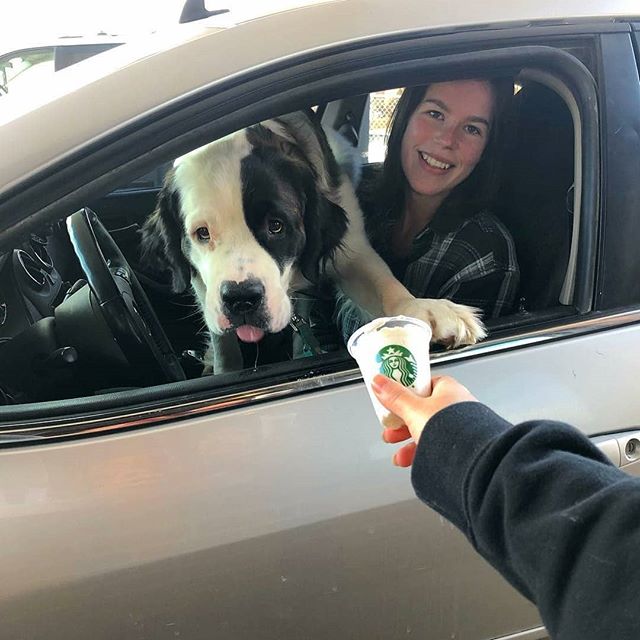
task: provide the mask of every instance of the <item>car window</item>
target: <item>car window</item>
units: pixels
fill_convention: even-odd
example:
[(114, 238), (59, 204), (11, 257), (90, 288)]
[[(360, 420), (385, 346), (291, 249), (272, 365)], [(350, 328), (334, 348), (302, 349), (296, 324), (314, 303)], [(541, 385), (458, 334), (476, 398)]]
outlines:
[[(198, 264), (198, 244), (222, 242), (225, 233), (199, 218), (196, 243), (187, 230), (193, 222), (184, 218), (186, 201), (207, 177), (203, 172), (227, 171), (225, 154), (231, 153), (224, 140), (211, 143), (207, 147), (224, 149), (198, 168), (198, 150), (178, 160), (175, 164), (192, 162), (195, 168), (183, 184), (171, 182), (175, 173), (169, 162), (90, 203), (98, 221), (106, 228), (137, 277), (188, 379), (211, 373), (226, 373), (337, 353), (347, 361), (346, 342), (349, 335), (337, 319), (336, 291), (331, 281), (320, 281), (314, 286), (286, 282), (292, 304), (289, 315), (274, 328), (245, 312), (248, 321), (230, 320), (236, 307), (250, 305), (239, 285), (228, 302), (213, 300), (224, 320), (209, 317), (202, 298), (181, 272)], [(571, 236), (570, 190), (573, 184), (573, 123), (562, 98), (539, 82), (524, 82), (516, 96), (518, 143), (504, 149), (503, 185), (496, 208), (515, 243), (522, 276), (518, 304), (499, 320), (512, 326), (528, 322), (524, 309), (529, 312), (561, 306), (559, 295), (566, 275)], [(4, 325), (5, 338), (13, 338), (29, 324), (29, 319), (58, 315), (57, 330), (73, 348), (74, 332), (86, 333), (85, 341), (97, 340), (91, 348), (93, 359), (106, 358), (117, 378), (122, 354), (110, 353), (97, 334), (72, 315), (87, 313), (71, 306), (70, 300), (77, 297), (76, 308), (87, 304), (86, 276), (77, 257), (86, 265), (88, 247), (78, 247), (79, 238), (72, 238), (76, 253), (70, 249), (68, 221), (52, 226), (48, 235), (32, 236), (26, 245), (16, 249), (5, 268), (21, 280), (20, 293), (28, 299), (30, 312), (15, 327)], [(281, 195), (296, 200), (290, 186), (283, 185), (260, 196), (252, 213), (261, 221), (248, 223), (256, 238), (247, 235), (247, 261), (258, 251), (272, 271), (285, 254), (270, 241), (290, 225)], [(403, 89), (399, 88), (370, 94), (368, 147), (379, 155), (367, 158), (369, 167), (381, 164), (385, 154), (384, 141), (392, 112)], [(212, 369), (211, 341), (230, 327), (234, 353), (230, 356), (224, 343), (222, 359), (232, 359)], [(551, 225), (559, 219), (557, 237), (547, 240), (550, 251), (545, 253), (539, 243), (526, 243), (532, 234), (532, 225)], [(275, 133), (259, 127), (251, 135), (264, 137), (263, 142), (273, 161), (286, 162), (286, 156), (280, 157)], [(515, 208), (506, 204), (528, 201), (531, 189), (548, 194), (548, 201), (535, 203), (539, 214), (535, 217), (525, 205)], [(233, 184), (221, 184), (209, 193), (206, 188), (197, 196), (204, 200), (223, 200)], [(134, 376), (124, 376), (132, 387), (158, 379), (141, 365)], [(256, 167), (256, 180), (285, 180), (267, 165)], [(254, 273), (268, 296), (275, 296), (281, 283), (268, 281), (268, 276)], [(90, 384), (108, 389), (115, 383), (108, 370)], [(231, 265), (228, 274), (215, 281), (221, 289), (239, 279)], [(225, 262), (214, 263), (218, 271), (233, 263), (233, 253), (246, 250), (237, 241)], [(247, 221), (238, 209), (229, 223), (246, 227)], [(542, 101), (548, 107), (543, 121), (535, 122)], [(305, 233), (309, 242), (315, 230), (308, 226)], [(162, 187), (166, 175), (174, 188)], [(162, 224), (148, 224), (162, 214)], [(548, 149), (556, 145), (550, 164)], [(261, 206), (270, 210), (264, 221)], [(368, 204), (360, 189), (361, 206)], [(549, 132), (543, 141), (541, 128)], [(104, 317), (91, 319), (104, 324)], [(562, 173), (562, 184), (554, 184)], [(291, 314), (299, 320), (290, 323)]]
[[(4, 362), (25, 362), (0, 379), (4, 402), (17, 404), (136, 392), (163, 383), (197, 382), (220, 390), (317, 376), (323, 372), (350, 371), (355, 366), (345, 347), (352, 326), (342, 322), (335, 282), (328, 278), (315, 281), (311, 293), (306, 282), (292, 277), (285, 285), (292, 308), (267, 310), (264, 316), (285, 315), (274, 331), (258, 317), (248, 318), (252, 298), (270, 299), (283, 272), (288, 269), (286, 242), (273, 248), (293, 225), (283, 210), (285, 202), (296, 207), (295, 191), (268, 173), (260, 181), (273, 190), (263, 197), (254, 189), (254, 218), (237, 215), (234, 224), (246, 230), (228, 251), (228, 263), (248, 244), (254, 244), (273, 281), (240, 291), (232, 284), (246, 281), (232, 271), (217, 284), (226, 298), (214, 308), (214, 319), (192, 287), (196, 249), (216, 246), (218, 230), (201, 219), (186, 221), (181, 215), (183, 203), (196, 200), (212, 208), (228, 196), (224, 188), (245, 183), (222, 184), (229, 171), (214, 172), (206, 184), (219, 183), (214, 192), (196, 195), (189, 186), (177, 190), (162, 187), (190, 152), (196, 156), (200, 147), (234, 137), (227, 130), (224, 137), (192, 136), (190, 145), (179, 158), (165, 157), (142, 176), (125, 172), (118, 185), (85, 200), (84, 214), (58, 219), (37, 230), (2, 257), (0, 272), (2, 287), (0, 336)], [(553, 70), (518, 68), (513, 71), (515, 90), (510, 138), (501, 153), (501, 183), (486, 222), (504, 229), (513, 242), (521, 279), (510, 310), (485, 319), (490, 340), (525, 332), (538, 324), (581, 314), (574, 282), (582, 267), (570, 257), (580, 241), (580, 219), (593, 211), (580, 202), (584, 177), (577, 174), (576, 139), (583, 134), (574, 117), (577, 99)], [(367, 153), (357, 157), (357, 193), (362, 209), (366, 208), (366, 173), (382, 163), (391, 114), (404, 89), (400, 86), (388, 89), (388, 77), (367, 86), (368, 104), (360, 119), (359, 150), (366, 140)], [(95, 312), (106, 304), (95, 304), (91, 288), (105, 285), (104, 303), (111, 292), (123, 299), (120, 313), (129, 318), (124, 325)], [(251, 138), (263, 137), (272, 154), (290, 151), (291, 140), (278, 140), (278, 126), (270, 133), (254, 128)], [(91, 256), (104, 258), (106, 269), (87, 275), (86, 240), (108, 237), (107, 244), (93, 247)], [(339, 214), (325, 230), (319, 219), (305, 230), (307, 236), (317, 235), (317, 243), (328, 242), (341, 224)], [(310, 249), (298, 255), (306, 276), (312, 275), (327, 255)], [(218, 345), (223, 364), (216, 370), (211, 367), (212, 336), (232, 337), (233, 349)], [(171, 213), (160, 227), (147, 224), (165, 208)], [(313, 154), (297, 156), (298, 169), (311, 166)], [(341, 98), (353, 105), (363, 92), (361, 88)], [(324, 103), (315, 93), (302, 110)], [(277, 154), (267, 162), (269, 171), (280, 165)], [(144, 238), (160, 240), (155, 249), (144, 246)], [(434, 345), (433, 352), (445, 354), (446, 344)], [(402, 265), (391, 265), (402, 280)], [(354, 140), (347, 135), (346, 157)], [(329, 201), (326, 216), (337, 214)], [(222, 313), (222, 304), (236, 311)], [(237, 162), (236, 172), (248, 163)], [(154, 338), (144, 344), (149, 331)]]
[(68, 42), (60, 41), (48, 46), (18, 50), (0, 57), (0, 95), (35, 92), (52, 77), (55, 72), (122, 44), (119, 40), (101, 42), (79, 43), (74, 41), (79, 39), (70, 38)]
[(0, 59), (0, 94), (7, 94), (23, 90), (35, 85), (42, 77), (46, 77), (54, 72), (54, 50), (52, 46), (51, 48), (31, 50), (8, 55)]
[(368, 114), (369, 127), (367, 136), (368, 140), (366, 152), (367, 162), (383, 162), (386, 150), (386, 140), (393, 112), (398, 101), (402, 93), (402, 89), (397, 88), (371, 93), (369, 97)]

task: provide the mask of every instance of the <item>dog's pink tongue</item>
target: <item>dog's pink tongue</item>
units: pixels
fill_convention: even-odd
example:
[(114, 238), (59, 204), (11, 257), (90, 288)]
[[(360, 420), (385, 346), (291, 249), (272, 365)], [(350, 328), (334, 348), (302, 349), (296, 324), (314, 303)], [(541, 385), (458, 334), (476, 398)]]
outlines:
[(263, 338), (264, 334), (263, 330), (253, 326), (249, 325), (242, 325), (236, 329), (237, 336), (241, 341), (246, 342), (257, 342)]

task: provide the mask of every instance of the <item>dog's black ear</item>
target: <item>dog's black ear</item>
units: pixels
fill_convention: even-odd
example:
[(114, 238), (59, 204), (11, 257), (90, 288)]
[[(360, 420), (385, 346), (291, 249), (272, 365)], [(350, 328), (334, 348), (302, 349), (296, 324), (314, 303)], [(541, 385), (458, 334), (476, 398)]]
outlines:
[(317, 282), (328, 262), (333, 260), (336, 251), (341, 245), (342, 240), (347, 230), (347, 214), (340, 206), (332, 202), (320, 193), (315, 192), (308, 200), (304, 213), (304, 226), (306, 238), (305, 247), (299, 259), (299, 267), (304, 277), (313, 282)]
[(282, 151), (306, 166), (312, 177), (311, 184), (305, 189), (307, 198), (304, 213), (304, 226), (306, 237), (305, 247), (298, 263), (302, 274), (313, 283), (318, 280), (328, 261), (332, 260), (346, 232), (348, 223), (347, 214), (340, 205), (340, 196), (341, 172), (324, 132), (313, 112), (298, 111), (278, 117), (273, 120), (291, 143), (283, 143)]
[(180, 212), (180, 199), (178, 191), (173, 187), (173, 171), (169, 171), (159, 194), (155, 210), (147, 219), (141, 228), (141, 263), (156, 273), (162, 274), (170, 277), (172, 290), (177, 293), (184, 292), (190, 284), (191, 272), (190, 264), (184, 254), (182, 246), (185, 231)]

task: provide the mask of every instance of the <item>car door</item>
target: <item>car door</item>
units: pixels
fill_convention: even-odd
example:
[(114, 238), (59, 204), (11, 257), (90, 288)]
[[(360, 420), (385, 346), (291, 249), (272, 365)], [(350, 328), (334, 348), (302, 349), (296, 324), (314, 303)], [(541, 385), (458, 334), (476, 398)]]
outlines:
[[(244, 371), (238, 375), (60, 401), (0, 407), (0, 511), (3, 546), (0, 612), (6, 637), (45, 638), (93, 637), (100, 638), (396, 638), (539, 639), (547, 637), (535, 609), (481, 558), (453, 526), (415, 500), (407, 471), (391, 466), (392, 449), (381, 441), (376, 419), (356, 364), (343, 352)], [(561, 97), (570, 116), (573, 150), (569, 240), (563, 277), (552, 304), (532, 309), (528, 297), (515, 315), (491, 322), (489, 339), (471, 347), (432, 354), (433, 374), (452, 374), (500, 414), (514, 423), (539, 416), (566, 420), (600, 441), (617, 463), (632, 461), (640, 404), (634, 385), (637, 376), (639, 265), (632, 246), (638, 150), (633, 132), (639, 110), (637, 70), (628, 23), (563, 24), (464, 32), (395, 34), (290, 60), (238, 79), (143, 120), (83, 156), (53, 163), (40, 186), (26, 182), (0, 205), (5, 240), (19, 235), (9, 205), (29, 202), (22, 215), (48, 208), (58, 216), (91, 197), (97, 199), (194, 145), (277, 113), (338, 98), (411, 84), (422, 78), (504, 69), (517, 74), (526, 86), (545, 86)], [(65, 192), (45, 188), (68, 178)]]

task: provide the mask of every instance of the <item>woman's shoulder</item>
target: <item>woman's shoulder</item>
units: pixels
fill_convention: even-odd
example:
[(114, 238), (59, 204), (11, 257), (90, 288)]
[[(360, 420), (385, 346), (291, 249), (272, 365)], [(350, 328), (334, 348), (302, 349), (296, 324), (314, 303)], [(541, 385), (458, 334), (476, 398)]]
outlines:
[(480, 210), (473, 214), (468, 218), (468, 222), (478, 227), (482, 231), (488, 234), (494, 234), (501, 236), (511, 237), (511, 235), (507, 228), (493, 212), (486, 208)]
[(508, 229), (497, 216), (487, 209), (483, 209), (470, 216), (461, 227), (458, 233), (460, 238), (473, 243), (480, 252), (493, 252), (495, 259), (509, 269), (518, 269), (515, 243)]

